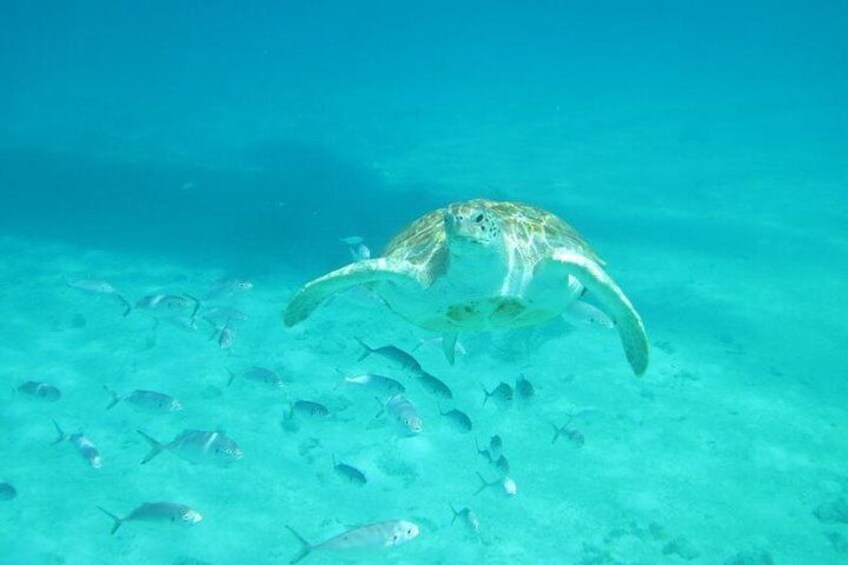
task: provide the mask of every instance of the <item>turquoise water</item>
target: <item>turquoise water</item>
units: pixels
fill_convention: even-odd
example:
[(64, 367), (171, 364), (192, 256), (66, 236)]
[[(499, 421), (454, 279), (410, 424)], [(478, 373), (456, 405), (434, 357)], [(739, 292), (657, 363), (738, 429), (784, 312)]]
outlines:
[[(418, 525), (421, 534), (396, 548), (310, 554), (305, 563), (843, 563), (848, 561), (848, 388), (846, 377), (848, 269), (848, 4), (837, 2), (534, 2), (253, 2), (12, 2), (0, 5), (0, 320), (0, 373), (9, 389), (34, 381), (58, 387), (62, 397), (52, 402), (19, 390), (0, 401), (0, 481), (13, 486), (0, 488), (0, 562), (14, 564), (162, 563), (169, 564), (289, 563), (302, 547), (287, 525), (315, 545), (356, 525), (403, 519)], [(280, 315), (303, 283), (353, 260), (343, 237), (360, 236), (376, 257), (393, 235), (418, 216), (448, 203), (478, 197), (529, 202), (561, 216), (588, 240), (644, 319), (652, 350), (645, 376), (633, 377), (615, 330), (565, 316), (529, 328), (460, 335), (456, 364), (447, 363), (436, 335), (403, 320), (362, 287), (337, 296), (300, 324), (286, 329)], [(167, 443), (187, 429), (219, 431), (237, 442), (245, 456), (227, 465), (188, 462), (168, 451), (141, 465), (151, 446), (136, 430)], [(407, 438), (378, 405), (387, 395), (340, 385), (343, 377), (371, 371), (398, 379), (423, 420), (421, 433)], [(356, 340), (402, 348), (452, 389), (452, 401), (435, 396), (384, 358), (363, 353)], [(204, 517), (192, 527), (129, 520), (110, 536), (113, 521), (96, 507), (124, 517), (145, 502), (186, 504)], [(193, 324), (191, 300), (169, 309), (136, 308), (125, 317), (120, 299), (67, 286), (82, 280), (106, 281), (132, 304), (151, 294), (202, 299)], [(105, 386), (121, 395), (141, 388), (177, 397), (182, 411), (146, 412), (125, 399), (112, 408)], [(478, 487), (505, 474), (477, 453), (499, 434), (517, 494)], [(524, 373), (536, 390), (530, 401), (483, 402), (487, 391)], [(67, 435), (84, 432), (103, 457), (95, 470), (68, 440), (57, 443), (53, 419)], [(330, 411), (327, 417), (287, 416), (295, 400), (318, 401)], [(254, 365), (271, 369), (286, 383), (278, 389), (240, 375)], [(333, 457), (360, 470), (368, 480), (361, 486), (334, 472)], [(440, 412), (455, 408), (469, 415), (474, 429), (463, 434)], [(207, 294), (217, 280), (250, 280), (252, 289)], [(480, 531), (453, 517), (450, 506), (472, 508)], [(238, 309), (247, 319), (213, 319), (215, 306)], [(220, 347), (223, 324), (231, 330), (232, 346)], [(553, 426), (569, 429), (552, 444)]]

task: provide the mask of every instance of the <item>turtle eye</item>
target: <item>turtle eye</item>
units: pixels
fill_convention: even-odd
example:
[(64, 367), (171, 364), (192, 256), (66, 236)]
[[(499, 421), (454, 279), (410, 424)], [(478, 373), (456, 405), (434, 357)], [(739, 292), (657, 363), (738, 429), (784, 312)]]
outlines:
[(475, 219), (475, 222), (479, 223), (483, 221), (484, 217), (484, 216), (481, 212), (480, 215), (479, 213)]

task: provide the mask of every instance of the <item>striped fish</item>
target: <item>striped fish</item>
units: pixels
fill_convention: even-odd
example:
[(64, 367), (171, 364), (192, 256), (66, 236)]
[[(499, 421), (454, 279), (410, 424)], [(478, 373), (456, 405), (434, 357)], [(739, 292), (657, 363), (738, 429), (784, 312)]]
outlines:
[(315, 551), (339, 551), (376, 549), (389, 548), (407, 543), (419, 535), (421, 529), (415, 524), (405, 520), (392, 520), (383, 522), (374, 523), (354, 528), (318, 544), (311, 544), (287, 524), (286, 528), (302, 543), (302, 550), (290, 561), (290, 565), (297, 563)]
[(151, 444), (151, 450), (141, 462), (145, 464), (164, 451), (170, 451), (185, 460), (195, 464), (213, 464), (221, 466), (225, 466), (242, 458), (244, 454), (239, 446), (222, 432), (218, 431), (186, 430), (168, 444), (163, 444), (140, 430), (136, 431)]
[(182, 526), (190, 526), (196, 524), (202, 520), (202, 515), (194, 509), (182, 504), (166, 502), (157, 502), (153, 503), (145, 503), (135, 509), (128, 515), (122, 518), (99, 506), (97, 508), (113, 519), (114, 523), (110, 534), (115, 534), (123, 522), (136, 521), (172, 524)]

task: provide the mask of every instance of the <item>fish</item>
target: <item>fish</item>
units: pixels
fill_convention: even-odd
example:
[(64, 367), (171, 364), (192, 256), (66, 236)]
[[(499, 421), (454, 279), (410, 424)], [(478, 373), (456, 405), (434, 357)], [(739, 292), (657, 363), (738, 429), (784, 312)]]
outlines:
[(134, 390), (123, 395), (119, 395), (104, 385), (103, 388), (110, 396), (111, 400), (106, 408), (111, 409), (121, 402), (127, 402), (145, 411), (156, 413), (167, 413), (182, 410), (183, 407), (179, 401), (172, 396), (159, 392), (144, 390)]
[[(240, 376), (242, 379), (254, 382), (276, 389), (285, 387), (285, 381), (274, 371), (266, 368), (253, 366), (242, 372)], [(226, 386), (230, 387), (237, 377), (236, 373), (228, 369), (230, 376)]]
[(453, 517), (450, 524), (453, 525), (457, 518), (460, 518), (469, 530), (474, 533), (479, 533), (480, 527), (479, 519), (472, 509), (464, 507), (458, 510), (452, 505), (449, 506), (453, 513)]
[(136, 432), (146, 439), (152, 448), (140, 463), (145, 464), (164, 451), (170, 451), (179, 457), (193, 464), (212, 464), (220, 466), (226, 466), (243, 458), (244, 453), (234, 440), (228, 437), (221, 431), (185, 430), (168, 444), (163, 444), (140, 430)]
[[(417, 351), (421, 346), (435, 344), (443, 345), (446, 338), (445, 336), (436, 336), (436, 337), (420, 339), (417, 345), (412, 350), (412, 352)], [(449, 339), (454, 342), (454, 357), (457, 355), (467, 355), (467, 350), (462, 343), (455, 339)]]
[(422, 370), (418, 375), (418, 381), (427, 391), (443, 399), (453, 399), (453, 394), (450, 388), (442, 381), (436, 377)]
[(500, 487), (503, 493), (509, 496), (513, 496), (517, 494), (517, 485), (513, 479), (508, 476), (504, 476), (500, 479), (489, 482), (477, 471), (477, 475), (481, 481), (482, 484), (474, 494), (478, 494), (487, 488), (494, 487)]
[(527, 401), (532, 399), (535, 394), (534, 388), (532, 384), (523, 374), (520, 374), (515, 383), (515, 391), (520, 400)]
[(505, 475), (509, 474), (510, 469), (510, 465), (506, 457), (502, 453), (498, 458), (490, 461), (491, 465), (495, 467), (501, 474)]
[(16, 391), (46, 402), (55, 402), (61, 398), (61, 391), (56, 387), (50, 384), (36, 381), (27, 381), (17, 387)]
[(218, 334), (218, 344), (219, 348), (225, 350), (230, 348), (233, 346), (235, 338), (235, 331), (233, 327), (228, 323), (223, 326)]
[(345, 376), (342, 384), (359, 386), (387, 394), (391, 396), (406, 392), (405, 386), (397, 380), (376, 374), (370, 373), (365, 373), (359, 375)]
[(511, 386), (505, 382), (501, 382), (491, 391), (489, 391), (484, 388), (485, 396), (483, 403), (484, 407), (489, 399), (493, 398), (500, 406), (505, 407), (511, 405), (514, 397), (514, 392)]
[(110, 533), (114, 535), (123, 523), (132, 521), (143, 522), (154, 522), (167, 523), (180, 526), (192, 526), (202, 521), (202, 515), (190, 507), (182, 504), (167, 502), (143, 503), (126, 516), (122, 518), (100, 506), (96, 507), (101, 511), (113, 519), (114, 523)]
[(70, 442), (76, 449), (82, 458), (87, 461), (92, 468), (99, 469), (102, 467), (102, 459), (98, 450), (94, 443), (82, 433), (78, 433), (66, 435), (55, 420), (53, 420), (58, 436), (54, 441), (53, 446), (66, 440)]
[(401, 369), (409, 372), (415, 375), (420, 375), (423, 371), (421, 365), (412, 355), (397, 347), (390, 345), (373, 348), (366, 344), (364, 341), (357, 337), (356, 340), (362, 346), (364, 350), (358, 360), (360, 361), (372, 354), (376, 354), (388, 360)]
[(201, 304), (199, 300), (187, 294), (178, 295), (158, 294), (153, 294), (141, 298), (136, 304), (135, 308), (150, 312), (155, 315), (173, 316), (191, 310), (191, 319), (195, 318)]
[(570, 414), (567, 421), (561, 426), (551, 423), (554, 430), (554, 435), (550, 444), (554, 444), (559, 437), (563, 436), (579, 447), (585, 443), (585, 438), (580, 430), (569, 426), (575, 419), (586, 414), (596, 412), (596, 407), (588, 406), (573, 409)]
[(615, 329), (615, 322), (605, 313), (590, 303), (580, 300), (576, 300), (567, 307), (565, 314), (569, 320), (586, 325), (611, 329)]
[(109, 283), (103, 280), (89, 279), (85, 279), (69, 280), (66, 276), (64, 279), (66, 285), (71, 288), (93, 295), (99, 295), (110, 296), (118, 300), (124, 307), (123, 316), (127, 316), (132, 310), (132, 304)]
[(395, 420), (402, 428), (407, 435), (417, 435), (422, 431), (423, 427), (422, 419), (414, 405), (401, 394), (397, 394), (388, 399), (385, 405), (386, 410), (390, 413)]
[(17, 495), (17, 491), (14, 486), (7, 482), (0, 482), (0, 500), (8, 501), (14, 499)]
[(326, 406), (317, 402), (306, 400), (297, 400), (290, 404), (290, 410), (289, 417), (292, 418), (296, 415), (309, 419), (323, 419), (329, 416), (330, 412)]
[(585, 444), (585, 438), (579, 429), (569, 427), (567, 422), (564, 426), (558, 427), (555, 425), (551, 425), (554, 429), (554, 435), (551, 442), (552, 446), (561, 435), (565, 437), (574, 444), (579, 447)]
[(358, 245), (350, 246), (349, 249), (351, 256), (354, 261), (361, 261), (365, 260), (370, 259), (371, 255), (370, 249), (363, 243), (359, 243)]
[(349, 482), (361, 485), (366, 485), (367, 480), (363, 472), (352, 466), (342, 463), (337, 463), (334, 454), (332, 458), (334, 469), (336, 473)]
[(447, 418), (454, 428), (463, 433), (466, 433), (471, 431), (473, 427), (472, 422), (468, 415), (457, 409), (452, 409), (446, 412), (440, 409), (440, 413), (443, 417)]
[(499, 435), (495, 435), (490, 438), (489, 445), (489, 452), (493, 459), (498, 459), (502, 454), (503, 444), (502, 439)]
[(214, 327), (218, 328), (228, 324), (233, 325), (238, 322), (242, 322), (247, 321), (248, 317), (244, 312), (234, 308), (223, 306), (214, 306), (205, 311), (201, 314), (201, 318)]
[(364, 243), (364, 238), (360, 236), (349, 236), (345, 237), (339, 238), (339, 241), (349, 246), (353, 246), (358, 245)]
[(414, 523), (404, 520), (392, 520), (388, 521), (369, 524), (353, 528), (318, 544), (313, 545), (288, 525), (284, 526), (303, 544), (300, 552), (290, 561), (290, 565), (294, 565), (315, 551), (337, 551), (379, 549), (388, 548), (404, 544), (416, 538), (420, 533), (420, 528)]
[(243, 278), (228, 278), (219, 280), (213, 283), (203, 297), (204, 300), (208, 300), (223, 297), (228, 297), (253, 290), (253, 285), (251, 281)]

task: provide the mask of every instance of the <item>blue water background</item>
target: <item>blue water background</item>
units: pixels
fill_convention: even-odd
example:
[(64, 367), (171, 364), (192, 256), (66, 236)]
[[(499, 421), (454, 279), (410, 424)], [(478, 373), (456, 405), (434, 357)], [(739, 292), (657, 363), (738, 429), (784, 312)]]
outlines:
[[(812, 418), (804, 466), (775, 469), (787, 477), (817, 468), (823, 475), (793, 494), (776, 487), (770, 499), (791, 498), (793, 511), (767, 513), (780, 530), (779, 541), (745, 520), (736, 529), (775, 556), (816, 553), (816, 562), (839, 562), (846, 554), (828, 533), (848, 537), (844, 524), (821, 525), (810, 511), (846, 492), (848, 479), (830, 463), (816, 464), (817, 453), (845, 454), (848, 242), (848, 2), (440, 2), (33, 2), (6, 0), (0, 6), (0, 232), (8, 254), (1, 266), (8, 320), (1, 342), (18, 350), (3, 377), (14, 385), (39, 368), (37, 310), (69, 299), (45, 298), (44, 276), (109, 274), (140, 292), (156, 285), (149, 264), (163, 263), (162, 286), (204, 270), (249, 276), (265, 283), (264, 295), (252, 307), (268, 317), (256, 355), (268, 356), (287, 339), (278, 317), (293, 287), (348, 260), (338, 237), (362, 234), (375, 251), (415, 216), (451, 201), (480, 196), (529, 201), (549, 208), (576, 226), (603, 255), (661, 345), (656, 376), (703, 371), (767, 392), (765, 404), (802, 398), (794, 415)], [(1, 436), (19, 436), (5, 454), (0, 478), (11, 480), (18, 457), (29, 465), (83, 467), (80, 461), (31, 460), (19, 450), (52, 440), (51, 412), (16, 407)], [(491, 562), (536, 562), (545, 551), (513, 538), (510, 552), (489, 548)], [(270, 562), (290, 556), (298, 546), (280, 525), (278, 546), (253, 558)], [(105, 535), (79, 543), (118, 555), (104, 516), (86, 518)], [(703, 543), (702, 562), (719, 563), (745, 545), (733, 542), (719, 552), (716, 540)], [(2, 544), (23, 556), (45, 539), (7, 534)], [(60, 373), (74, 359), (74, 344), (58, 339), (52, 371)], [(452, 542), (401, 559), (449, 560)], [(98, 420), (85, 404), (63, 409), (81, 425)], [(721, 382), (700, 382), (715, 406), (722, 406)], [(674, 366), (673, 351), (674, 338), (687, 343), (689, 356)], [(236, 562), (232, 547), (204, 557), (211, 562)], [(25, 513), (7, 517), (14, 531), (29, 531)], [(825, 420), (839, 442), (815, 443)], [(698, 411), (689, 397), (673, 400), (682, 414)], [(672, 443), (655, 448), (674, 459), (686, 449)], [(86, 331), (98, 336), (97, 320), (117, 332), (119, 324), (90, 318)], [(737, 437), (754, 442), (759, 430), (740, 426)], [(321, 519), (314, 516), (305, 529), (316, 532)], [(529, 526), (540, 536), (541, 521)]]

